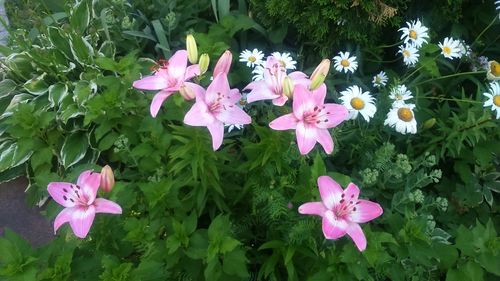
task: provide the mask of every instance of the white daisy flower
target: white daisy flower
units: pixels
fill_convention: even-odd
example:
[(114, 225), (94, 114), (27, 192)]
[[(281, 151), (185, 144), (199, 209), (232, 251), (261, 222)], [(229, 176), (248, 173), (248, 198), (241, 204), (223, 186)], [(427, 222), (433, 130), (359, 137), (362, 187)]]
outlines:
[(228, 128), (228, 133), (229, 133), (234, 130), (239, 130), (243, 129), (244, 125), (242, 124), (224, 124), (224, 126)]
[(403, 46), (404, 45), (399, 46), (400, 51), (399, 49), (398, 53), (400, 53), (403, 55), (403, 59), (404, 63), (408, 66), (414, 66), (418, 61), (419, 56), (417, 48), (412, 44), (406, 44)]
[(385, 86), (388, 80), (388, 78), (385, 72), (384, 71), (380, 71), (380, 73), (379, 73), (373, 77), (373, 81), (372, 82), (374, 87), (379, 88)]
[(240, 57), (240, 62), (244, 62), (249, 67), (253, 67), (257, 65), (262, 65), (263, 63), (264, 53), (255, 48), (251, 51), (247, 50), (242, 51), (239, 57)]
[(427, 39), (429, 39), (428, 30), (428, 28), (422, 25), (422, 23), (417, 18), (417, 20), (410, 23), (411, 22), (407, 22), (405, 23), (409, 26), (407, 28), (405, 27), (398, 30), (403, 32), (401, 39), (404, 39), (404, 43), (410, 43), (415, 44), (416, 48), (420, 48), (423, 44), (423, 43), (427, 43)]
[(293, 59), (290, 55), (290, 53), (285, 53), (273, 52), (272, 55), (275, 58), (280, 62), (285, 69), (289, 69), (291, 70), (296, 69), (296, 66), (295, 66), (297, 62), (293, 60)]
[(451, 38), (446, 37), (443, 42), (438, 44), (442, 51), (441, 54), (443, 54), (445, 58), (451, 59), (456, 58), (460, 58), (460, 48), (459, 46), (460, 42)]
[(257, 65), (252, 71), (253, 75), (254, 74), (252, 78), (253, 81), (259, 81), (264, 79), (264, 70), (265, 70), (264, 66), (260, 65)]
[(486, 66), (487, 72), (487, 79), (492, 80), (500, 80), (500, 63), (494, 60), (487, 62), (487, 68)]
[(399, 104), (404, 104), (404, 101), (408, 100), (412, 98), (413, 98), (411, 91), (409, 91), (405, 85), (399, 85), (395, 87), (390, 91), (389, 99), (390, 98), (394, 101), (392, 105)]
[(499, 19), (500, 17), (500, 0), (499, 0), (495, 2), (497, 12), (498, 10), (499, 12)]
[(500, 86), (499, 82), (493, 82), (489, 84), (490, 88), (490, 92), (482, 94), (488, 98), (484, 103), (484, 107), (488, 107), (491, 106), (491, 110), (496, 112), (496, 119), (500, 119)]
[(461, 57), (466, 56), (464, 57), (468, 57), (472, 54), (472, 50), (470, 46), (465, 43), (465, 41), (459, 41), (459, 56)]
[(368, 91), (364, 92), (361, 88), (355, 85), (348, 88), (344, 91), (340, 92), (341, 95), (340, 100), (342, 100), (342, 104), (348, 109), (349, 114), (347, 119), (357, 119), (358, 113), (362, 115), (364, 119), (368, 122), (374, 115), (377, 109), (374, 103), (375, 99)]
[(356, 56), (354, 56), (350, 57), (350, 53), (348, 52), (339, 52), (338, 56), (333, 57), (334, 62), (335, 60), (334, 66), (336, 70), (340, 72), (343, 71), (346, 73), (349, 71), (352, 73), (357, 69), (358, 65), (357, 61), (356, 60)]
[(416, 106), (413, 104), (394, 104), (392, 108), (389, 112), (385, 121), (384, 120), (384, 124), (394, 128), (398, 132), (404, 134), (409, 133), (414, 135), (417, 131), (417, 123), (414, 116), (413, 110)]

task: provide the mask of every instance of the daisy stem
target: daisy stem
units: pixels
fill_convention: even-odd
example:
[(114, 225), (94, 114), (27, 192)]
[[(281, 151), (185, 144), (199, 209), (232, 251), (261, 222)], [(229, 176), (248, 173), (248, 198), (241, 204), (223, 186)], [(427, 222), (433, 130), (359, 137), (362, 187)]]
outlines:
[(401, 40), (393, 44), (389, 45), (385, 45), (377, 46), (377, 48), (388, 48), (393, 47), (399, 45), (405, 41)]
[(428, 82), (444, 79), (454, 77), (465, 75), (481, 74), (485, 74), (487, 72), (485, 71), (477, 71), (475, 72), (464, 72), (452, 74), (435, 78), (429, 79), (415, 84), (412, 86), (416, 86), (424, 84)]
[[(402, 80), (401, 83), (402, 84), (409, 78), (414, 74), (418, 72), (420, 70), (425, 67), (425, 65), (421, 65), (421, 66), (417, 68)], [(436, 60), (440, 54), (439, 54), (434, 57), (434, 60)]]
[(485, 27), (482, 31), (476, 38), (472, 44), (470, 45), (471, 47), (476, 43), (477, 43), (480, 37), (494, 24), (497, 18), (497, 15), (495, 15), (495, 16), (488, 26)]
[(451, 98), (433, 97), (417, 97), (417, 99), (430, 99), (442, 101), (448, 101), (463, 102), (474, 103), (478, 103), (482, 104), (484, 102), (471, 100), (463, 99), (455, 99)]

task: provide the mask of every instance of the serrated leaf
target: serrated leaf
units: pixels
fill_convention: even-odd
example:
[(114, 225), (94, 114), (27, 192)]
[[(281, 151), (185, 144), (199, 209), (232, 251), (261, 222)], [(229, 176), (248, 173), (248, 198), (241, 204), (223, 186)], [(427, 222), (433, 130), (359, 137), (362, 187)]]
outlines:
[(234, 251), (233, 251), (225, 255), (224, 256), (223, 266), (222, 268), (225, 273), (230, 275), (234, 275), (243, 278), (245, 278), (249, 276), (246, 266), (247, 259), (246, 259), (244, 250), (239, 249)]
[(60, 157), (62, 162), (61, 164), (66, 168), (70, 167), (75, 164), (82, 159), (83, 159), (87, 151), (89, 145), (88, 138), (86, 134), (81, 132), (77, 132), (68, 136), (65, 140), (60, 152)]

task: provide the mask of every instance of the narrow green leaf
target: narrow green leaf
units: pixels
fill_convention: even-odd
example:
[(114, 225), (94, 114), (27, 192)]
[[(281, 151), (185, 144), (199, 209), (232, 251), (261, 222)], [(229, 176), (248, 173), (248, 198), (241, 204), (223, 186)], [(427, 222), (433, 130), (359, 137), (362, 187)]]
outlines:
[(12, 80), (8, 79), (5, 79), (0, 82), (0, 98), (2, 98), (9, 95), (10, 94), (14, 91), (16, 87), (16, 83)]
[(87, 27), (88, 27), (90, 20), (90, 11), (88, 1), (84, 0), (78, 2), (73, 8), (71, 12), (70, 21), (70, 23), (74, 30), (75, 30), (81, 34), (83, 34)]
[(163, 53), (165, 57), (169, 57), (170, 53), (170, 49), (166, 36), (165, 37), (166, 32), (165, 32), (161, 23), (159, 20), (153, 20), (151, 23), (152, 25), (159, 43), (163, 50)]

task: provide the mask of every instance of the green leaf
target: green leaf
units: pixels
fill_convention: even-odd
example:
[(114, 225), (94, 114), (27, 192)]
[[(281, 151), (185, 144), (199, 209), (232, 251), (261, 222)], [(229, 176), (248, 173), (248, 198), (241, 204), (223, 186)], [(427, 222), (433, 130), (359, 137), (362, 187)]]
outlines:
[(16, 88), (16, 84), (13, 80), (7, 79), (5, 79), (0, 82), (0, 99), (11, 94), (15, 89)]
[(205, 280), (209, 280), (214, 281), (220, 280), (220, 279), (222, 275), (222, 268), (220, 262), (217, 260), (219, 259), (212, 259), (207, 265), (204, 272)]
[(427, 57), (422, 57), (419, 62), (423, 67), (424, 70), (429, 73), (432, 77), (436, 77), (440, 76), (440, 74), (438, 66), (437, 66), (435, 58)]
[(148, 39), (152, 41), (157, 41), (155, 37), (152, 35), (151, 34), (139, 31), (131, 30), (127, 30), (122, 32), (125, 34), (130, 35), (132, 35), (131, 36), (143, 38)]
[(314, 181), (320, 176), (326, 175), (326, 168), (324, 164), (323, 160), (320, 153), (318, 152), (317, 152), (314, 158), (313, 164), (311, 170), (311, 178), (315, 180)]
[(208, 237), (210, 241), (215, 241), (221, 237), (228, 235), (230, 231), (230, 227), (231, 223), (228, 216), (224, 215), (218, 215), (211, 223), (208, 229)]
[(225, 237), (227, 238), (224, 238), (219, 247), (219, 251), (222, 253), (226, 253), (231, 251), (241, 244), (238, 240), (235, 239), (230, 237)]
[(0, 172), (5, 170), (11, 167), (12, 160), (16, 149), (17, 149), (17, 145), (15, 142), (9, 141), (3, 141), (0, 145)]
[(52, 27), (48, 27), (48, 35), (49, 39), (51, 42), (56, 48), (58, 50), (64, 54), (67, 58), (72, 59), (73, 57), (71, 50), (71, 47), (69, 43), (69, 39), (67, 36), (63, 35), (63, 31), (60, 29), (56, 27), (50, 26)]
[(70, 167), (75, 164), (82, 159), (83, 159), (87, 151), (88, 145), (89, 147), (88, 136), (84, 133), (78, 132), (68, 136), (65, 140), (63, 145), (61, 149), (60, 155), (62, 163), (61, 164), (66, 168)]
[(163, 53), (165, 57), (169, 57), (170, 53), (170, 49), (166, 36), (165, 37), (166, 32), (165, 32), (161, 23), (159, 20), (153, 20), (151, 22), (160, 46), (162, 47)]
[(41, 95), (47, 92), (48, 90), (48, 86), (44, 80), (44, 78), (46, 75), (46, 73), (43, 73), (43, 74), (29, 80), (23, 85), (26, 90), (30, 93), (34, 95)]
[(231, 252), (225, 255), (224, 256), (223, 265), (222, 269), (226, 274), (233, 275), (243, 278), (250, 277), (246, 267), (246, 262), (247, 262), (244, 251), (240, 249)]
[(79, 1), (81, 2), (76, 3), (76, 4), (71, 11), (70, 22), (70, 23), (74, 30), (75, 30), (80, 33), (78, 34), (83, 34), (87, 27), (88, 27), (90, 20), (90, 11), (88, 1), (84, 0)]
[(92, 65), (92, 60), (94, 55), (94, 51), (92, 46), (91, 45), (84, 37), (80, 36), (72, 36), (69, 42), (70, 42), (71, 51), (74, 57), (79, 64), (84, 65)]
[(51, 166), (51, 162), (54, 156), (50, 147), (46, 147), (38, 149), (32, 154), (32, 155), (30, 159), (31, 161), (31, 165), (32, 169), (36, 171), (39, 166), (46, 165)]
[(52, 107), (59, 106), (64, 98), (67, 96), (68, 92), (68, 86), (65, 84), (59, 82), (59, 83), (50, 86), (48, 90), (49, 90), (49, 96), (48, 98), (50, 102)]
[(484, 273), (481, 267), (476, 263), (472, 261), (470, 261), (466, 263), (465, 267), (462, 267), (461, 270), (469, 279), (467, 280), (476, 281), (481, 281), (485, 279), (483, 277)]

